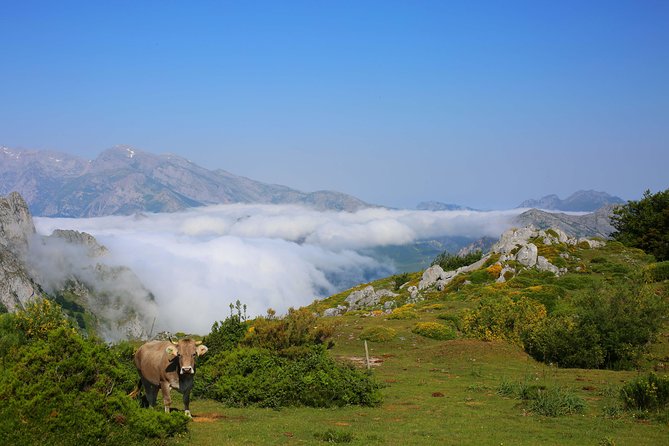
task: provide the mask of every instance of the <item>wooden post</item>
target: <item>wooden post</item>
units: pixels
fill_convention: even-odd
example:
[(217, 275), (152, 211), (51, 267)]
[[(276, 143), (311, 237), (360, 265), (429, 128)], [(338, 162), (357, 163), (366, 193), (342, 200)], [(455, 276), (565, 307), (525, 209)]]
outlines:
[(366, 358), (366, 365), (368, 370), (370, 370), (370, 361), (369, 357), (367, 341), (365, 339), (364, 341), (365, 352)]

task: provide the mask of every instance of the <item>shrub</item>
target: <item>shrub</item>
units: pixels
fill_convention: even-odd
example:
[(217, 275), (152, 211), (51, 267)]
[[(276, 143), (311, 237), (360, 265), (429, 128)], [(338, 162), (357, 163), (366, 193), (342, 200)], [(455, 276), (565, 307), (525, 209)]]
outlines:
[(244, 337), (250, 326), (237, 315), (232, 315), (221, 322), (216, 321), (212, 326), (211, 331), (204, 339), (203, 341), (208, 347), (210, 355), (206, 355), (201, 359), (211, 357), (220, 352), (230, 350), (237, 347)]
[(319, 319), (308, 308), (294, 309), (290, 307), (287, 314), (284, 318), (259, 317), (254, 320), (243, 342), (246, 346), (270, 349), (276, 351), (283, 351), (290, 348), (293, 352), (297, 348), (308, 350), (311, 346), (324, 344), (331, 348), (334, 344), (330, 339), (334, 332), (334, 322), (323, 318)]
[(546, 316), (546, 310), (543, 305), (525, 297), (511, 297), (507, 296), (499, 297), (492, 297), (484, 298), (474, 310), (464, 310), (462, 326), (464, 332), (469, 335), (484, 340), (491, 340), (502, 339), (521, 344), (521, 339), (525, 332), (530, 330)]
[(426, 337), (433, 339), (440, 340), (451, 340), (456, 338), (456, 334), (453, 328), (447, 326), (436, 322), (418, 322), (411, 331), (414, 333)]
[(498, 263), (496, 263), (486, 268), (486, 270), (492, 279), (496, 279), (499, 277), (502, 270), (502, 265)]
[(645, 272), (645, 277), (648, 282), (659, 282), (669, 280), (669, 261), (665, 261), (652, 264), (648, 266)]
[(652, 255), (659, 261), (669, 260), (669, 188), (667, 190), (653, 194), (648, 189), (644, 194), (642, 199), (638, 201), (629, 201), (624, 205), (614, 209), (611, 223), (616, 231), (610, 235), (616, 240), (628, 246), (639, 248)]
[(570, 301), (569, 311), (551, 316), (524, 333), (523, 341), (526, 351), (536, 359), (548, 362), (556, 362), (565, 367), (574, 367), (628, 369), (634, 367), (650, 343), (654, 340), (668, 313), (669, 308), (661, 295), (656, 294), (651, 287), (629, 280), (627, 282), (613, 285), (603, 285), (584, 290), (574, 294)]
[(388, 319), (405, 320), (418, 318), (418, 314), (416, 313), (414, 304), (406, 304), (402, 306), (394, 309), (393, 308), (392, 314), (388, 315)]
[(188, 419), (183, 413), (166, 414), (162, 411), (141, 409), (127, 394), (134, 386), (138, 377), (128, 358), (128, 345), (111, 348), (96, 340), (84, 338), (72, 327), (55, 303), (41, 300), (14, 314), (4, 314), (0, 319), (0, 338), (6, 341), (0, 351), (0, 365), (3, 371), (0, 377), (0, 437), (9, 444), (52, 444), (56, 445), (85, 444), (146, 444), (147, 439), (164, 437), (186, 431)]
[(595, 328), (590, 325), (581, 324), (576, 316), (551, 316), (541, 321), (533, 330), (529, 330), (524, 333), (523, 340), (525, 351), (537, 360), (547, 363), (555, 363), (565, 367), (571, 367), (594, 368), (598, 367), (604, 362), (605, 354), (601, 345), (601, 337)]
[(480, 269), (469, 274), (468, 278), (472, 283), (477, 284), (482, 284), (490, 282), (493, 278), (487, 269)]
[(223, 352), (198, 370), (200, 377), (196, 381), (195, 394), (204, 395), (232, 406), (284, 407), (289, 406), (334, 407), (349, 405), (374, 406), (380, 402), (379, 386), (370, 374), (356, 369), (351, 365), (338, 363), (329, 356), (323, 346), (313, 346), (307, 354), (292, 358), (287, 358), (267, 349), (253, 348), (241, 348), (228, 352)]
[(390, 341), (396, 337), (397, 331), (389, 327), (377, 326), (367, 327), (360, 333), (359, 339), (363, 340), (368, 340), (374, 342), (386, 342)]
[(669, 407), (669, 376), (659, 376), (651, 372), (644, 376), (639, 376), (627, 383), (621, 388), (620, 397), (625, 408), (629, 410), (635, 410), (656, 411), (665, 409)]
[(408, 282), (409, 280), (409, 273), (403, 273), (394, 276), (394, 284), (395, 290), (399, 290), (401, 286)]
[(461, 256), (451, 254), (445, 251), (437, 256), (432, 262), (430, 266), (439, 265), (445, 271), (452, 271), (463, 266), (467, 266), (478, 261), (482, 258), (482, 253), (481, 250)]
[(437, 314), (437, 318), (448, 322), (452, 324), (456, 329), (461, 330), (462, 330), (462, 320), (461, 316), (457, 314), (447, 313), (442, 313), (438, 315)]

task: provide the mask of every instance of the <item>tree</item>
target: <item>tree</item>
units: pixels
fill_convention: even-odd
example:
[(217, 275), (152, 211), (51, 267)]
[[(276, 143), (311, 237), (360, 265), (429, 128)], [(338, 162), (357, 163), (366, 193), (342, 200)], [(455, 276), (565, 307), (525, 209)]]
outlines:
[(626, 204), (615, 209), (611, 218), (611, 223), (617, 231), (611, 235), (614, 239), (628, 246), (639, 248), (652, 255), (659, 261), (669, 260), (669, 188), (667, 190), (653, 194), (649, 190), (645, 191), (642, 199), (638, 201), (630, 201)]

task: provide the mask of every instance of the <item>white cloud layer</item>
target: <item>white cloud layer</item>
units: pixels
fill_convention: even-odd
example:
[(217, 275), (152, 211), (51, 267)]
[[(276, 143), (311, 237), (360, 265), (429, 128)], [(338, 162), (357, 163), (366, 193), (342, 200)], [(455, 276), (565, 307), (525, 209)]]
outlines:
[(157, 328), (206, 334), (214, 321), (224, 319), (229, 313), (228, 304), (238, 299), (247, 304), (250, 314), (263, 314), (269, 306), (281, 313), (291, 306), (301, 306), (338, 291), (337, 286), (348, 286), (393, 272), (393, 266), (360, 253), (364, 249), (382, 246), (408, 244), (415, 241), (447, 236), (499, 236), (522, 210), (484, 212), (468, 211), (427, 211), (367, 209), (356, 212), (322, 212), (297, 206), (277, 205), (242, 205), (236, 204), (197, 208), (177, 213), (79, 219), (34, 218), (39, 234), (49, 235), (55, 229), (72, 229), (89, 233), (111, 250), (107, 263), (129, 266), (154, 294), (159, 306)]

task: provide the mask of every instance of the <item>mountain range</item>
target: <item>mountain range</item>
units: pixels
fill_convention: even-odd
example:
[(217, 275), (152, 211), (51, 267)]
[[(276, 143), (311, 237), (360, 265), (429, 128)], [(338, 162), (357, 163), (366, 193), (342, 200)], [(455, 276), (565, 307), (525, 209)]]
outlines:
[(554, 194), (548, 195), (538, 199), (529, 199), (522, 202), (517, 208), (532, 208), (548, 210), (570, 211), (575, 212), (593, 212), (605, 206), (610, 205), (623, 204), (626, 202), (619, 197), (611, 195), (605, 192), (590, 190), (579, 190), (563, 200)]
[(331, 191), (302, 192), (285, 186), (262, 183), (221, 170), (208, 170), (178, 156), (169, 154), (157, 155), (126, 146), (118, 146), (102, 152), (95, 160), (87, 160), (67, 154), (48, 151), (29, 151), (0, 148), (0, 196), (16, 190), (25, 198), (33, 215), (53, 217), (90, 217), (106, 215), (128, 215), (139, 212), (173, 212), (191, 207), (215, 204), (238, 203), (299, 204), (322, 210), (338, 210), (353, 211), (372, 206), (352, 196)]

